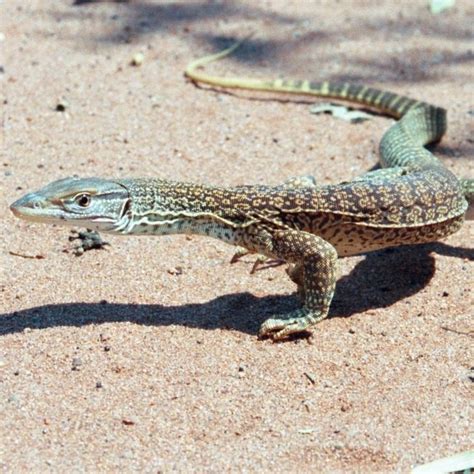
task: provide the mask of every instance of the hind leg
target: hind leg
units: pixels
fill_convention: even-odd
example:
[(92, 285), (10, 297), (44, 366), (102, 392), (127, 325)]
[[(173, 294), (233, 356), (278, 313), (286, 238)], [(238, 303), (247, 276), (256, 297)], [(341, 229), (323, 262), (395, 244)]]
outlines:
[(286, 270), (286, 272), (290, 278), (297, 286), (297, 293), (300, 299), (300, 300), (304, 301), (305, 297), (304, 282), (304, 265), (300, 263), (290, 264)]

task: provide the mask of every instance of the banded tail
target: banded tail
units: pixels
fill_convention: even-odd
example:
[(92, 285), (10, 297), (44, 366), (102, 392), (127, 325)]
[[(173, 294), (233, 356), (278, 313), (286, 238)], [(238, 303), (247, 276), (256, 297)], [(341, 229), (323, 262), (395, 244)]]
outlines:
[[(203, 66), (228, 56), (240, 46), (248, 38), (244, 38), (223, 51), (197, 59), (188, 64), (184, 74), (193, 81), (219, 87), (305, 95), (343, 100), (364, 105), (400, 120), (385, 133), (380, 143), (380, 160), (383, 167), (406, 167), (413, 170), (435, 168), (440, 172), (447, 172), (455, 182), (456, 179), (433, 154), (423, 147), (428, 144), (439, 141), (445, 133), (447, 126), (447, 113), (445, 109), (401, 95), (362, 85), (356, 85), (349, 83), (317, 82), (306, 80), (296, 80), (278, 79), (274, 80), (239, 77), (224, 77), (211, 75), (199, 70)], [(468, 202), (469, 210), (465, 216), (474, 220), (474, 179), (462, 179), (455, 184)]]
[(317, 96), (344, 100), (368, 106), (388, 115), (398, 119), (402, 117), (409, 111), (419, 106), (432, 108), (436, 110), (436, 122), (443, 124), (438, 133), (442, 136), (446, 127), (446, 110), (438, 107), (397, 94), (362, 85), (357, 85), (349, 83), (335, 83), (327, 81), (317, 82), (306, 80), (270, 79), (262, 79), (238, 77), (227, 77), (215, 76), (198, 70), (199, 68), (228, 56), (244, 43), (247, 38), (235, 43), (228, 48), (220, 52), (200, 58), (188, 64), (184, 74), (193, 81), (225, 88), (256, 90), (271, 92), (280, 92), (293, 94)]

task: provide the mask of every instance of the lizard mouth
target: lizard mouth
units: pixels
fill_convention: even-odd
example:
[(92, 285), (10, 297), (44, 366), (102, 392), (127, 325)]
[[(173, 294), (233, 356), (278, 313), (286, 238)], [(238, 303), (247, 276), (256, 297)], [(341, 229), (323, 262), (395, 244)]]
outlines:
[(15, 216), (24, 219), (32, 221), (44, 221), (44, 215), (42, 202), (40, 198), (34, 193), (29, 193), (16, 201), (10, 205), (10, 209)]

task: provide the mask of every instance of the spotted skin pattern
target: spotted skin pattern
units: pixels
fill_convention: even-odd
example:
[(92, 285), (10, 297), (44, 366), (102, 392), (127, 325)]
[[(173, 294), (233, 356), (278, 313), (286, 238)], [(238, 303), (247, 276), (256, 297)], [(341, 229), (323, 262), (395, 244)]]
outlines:
[[(435, 241), (455, 232), (462, 226), (469, 204), (472, 212), (474, 200), (474, 179), (459, 180), (431, 153), (423, 146), (440, 140), (446, 130), (446, 111), (442, 108), (374, 88), (346, 83), (340, 84), (302, 80), (269, 80), (214, 76), (201, 72), (198, 68), (229, 54), (241, 44), (237, 43), (226, 50), (194, 61), (186, 68), (186, 75), (193, 81), (220, 87), (312, 95), (346, 100), (371, 107), (400, 120), (384, 134), (379, 147), (382, 169), (370, 172), (351, 181), (317, 188), (316, 182), (306, 184), (298, 178), (283, 187), (296, 189), (294, 196), (273, 196), (273, 206), (281, 211), (271, 217), (280, 219), (283, 225), (296, 230), (304, 241), (297, 239), (294, 232), (288, 236), (288, 245), (293, 251), (280, 252), (279, 257), (297, 263), (288, 269), (289, 276), (298, 286), (298, 292), (303, 300), (303, 308), (299, 312), (280, 319), (270, 319), (263, 324), (260, 333), (278, 339), (306, 329), (325, 317), (334, 292), (336, 259), (332, 255), (347, 256), (391, 246)], [(325, 266), (306, 265), (313, 253), (319, 254)], [(318, 242), (306, 238), (312, 235), (318, 236)], [(303, 256), (301, 249), (307, 250)]]
[(201, 66), (229, 54), (236, 46), (224, 52), (195, 61), (188, 66), (186, 73), (192, 80), (216, 86), (332, 97), (366, 105), (399, 119), (384, 135), (380, 144), (380, 159), (383, 169), (369, 172), (349, 182), (320, 186), (311, 176), (293, 178), (278, 186), (240, 186), (227, 188), (150, 178), (136, 179), (68, 178), (54, 182), (36, 192), (27, 195), (11, 205), (12, 211), (19, 217), (37, 221), (87, 226), (104, 232), (131, 235), (196, 234), (216, 238), (241, 248), (237, 255), (255, 253), (289, 262), (288, 274), (297, 285), (303, 307), (288, 314), (274, 315), (262, 324), (258, 335), (279, 340), (308, 330), (327, 316), (336, 285), (337, 258), (395, 246), (436, 241), (456, 232), (462, 225), (468, 208), (474, 201), (474, 180), (458, 180), (424, 145), (440, 140), (446, 129), (446, 110), (395, 94), (363, 86), (320, 82), (212, 77), (197, 70)]
[(337, 253), (334, 247), (322, 238), (310, 233), (292, 230), (276, 232), (273, 237), (273, 252), (280, 258), (290, 263), (300, 264), (299, 271), (301, 275), (298, 279), (298, 292), (303, 299), (303, 307), (288, 314), (266, 320), (260, 328), (259, 334), (263, 336), (274, 333), (278, 334), (278, 338), (284, 338), (292, 334), (304, 331), (326, 317), (336, 287), (336, 271)]

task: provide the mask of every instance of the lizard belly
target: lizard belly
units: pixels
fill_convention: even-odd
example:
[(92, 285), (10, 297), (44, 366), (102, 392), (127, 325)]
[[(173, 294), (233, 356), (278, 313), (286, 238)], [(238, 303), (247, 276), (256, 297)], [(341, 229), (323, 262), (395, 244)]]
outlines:
[(316, 233), (332, 244), (336, 249), (339, 256), (350, 256), (389, 247), (426, 243), (433, 242), (444, 238), (456, 232), (462, 225), (464, 220), (462, 216), (457, 216), (445, 221), (432, 224), (408, 227), (382, 227), (362, 225), (354, 223), (343, 223)]

